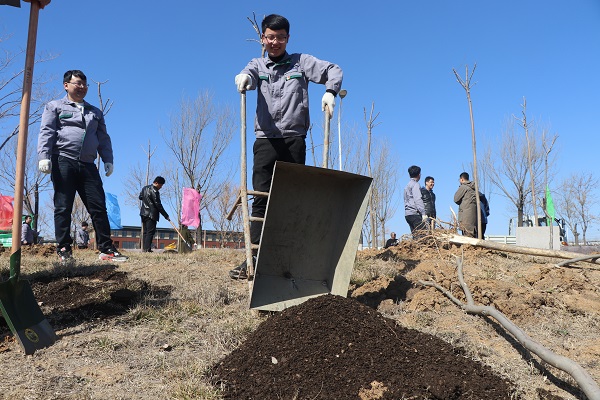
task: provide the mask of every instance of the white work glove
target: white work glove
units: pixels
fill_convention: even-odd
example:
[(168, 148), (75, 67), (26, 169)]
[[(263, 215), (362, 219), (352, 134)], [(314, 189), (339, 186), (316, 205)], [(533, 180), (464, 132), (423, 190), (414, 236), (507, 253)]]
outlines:
[(333, 115), (333, 112), (335, 104), (335, 99), (333, 94), (329, 92), (327, 92), (323, 95), (322, 100), (322, 111), (325, 111), (325, 106), (329, 107), (329, 112), (330, 116)]
[(251, 76), (247, 74), (237, 74), (235, 78), (235, 83), (239, 92), (241, 93), (245, 91), (246, 90), (250, 89), (251, 81)]
[(52, 168), (51, 160), (49, 159), (42, 159), (44, 160), (40, 160), (38, 164), (38, 168), (40, 172), (47, 174), (51, 173), (51, 166)]
[(105, 173), (106, 177), (108, 177), (113, 173), (114, 167), (112, 163), (105, 163), (104, 165)]
[(428, 220), (428, 216), (424, 214), (423, 216), (422, 214), (422, 221), (425, 222)]

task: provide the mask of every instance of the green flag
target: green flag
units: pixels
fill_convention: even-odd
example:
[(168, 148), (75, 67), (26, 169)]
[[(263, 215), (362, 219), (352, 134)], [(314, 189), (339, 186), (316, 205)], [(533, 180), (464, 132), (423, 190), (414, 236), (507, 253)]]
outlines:
[(549, 189), (547, 186), (546, 191), (546, 208), (547, 214), (551, 217), (553, 222), (555, 216), (555, 210), (553, 200)]

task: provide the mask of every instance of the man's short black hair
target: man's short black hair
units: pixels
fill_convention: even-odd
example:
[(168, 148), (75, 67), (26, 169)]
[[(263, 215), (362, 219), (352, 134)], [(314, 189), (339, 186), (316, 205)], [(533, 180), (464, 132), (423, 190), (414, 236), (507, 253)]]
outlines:
[(82, 227), (87, 227), (88, 225), (89, 224), (85, 221), (84, 220), (81, 224)]
[(427, 176), (425, 179), (425, 183), (426, 183), (432, 180), (434, 181), (434, 178), (430, 176)]
[(466, 172), (464, 172), (460, 174), (460, 178), (464, 179), (468, 181), (469, 181), (469, 174)]
[(165, 180), (162, 176), (158, 176), (154, 179), (154, 183), (163, 184), (163, 185), (165, 184)]
[(262, 31), (264, 35), (265, 29), (277, 30), (281, 30), (281, 29), (285, 30), (287, 34), (289, 34), (290, 28), (290, 24), (288, 20), (284, 17), (276, 14), (272, 14), (265, 17), (262, 22)]
[(65, 83), (70, 82), (72, 77), (74, 76), (79, 78), (87, 83), (87, 79), (85, 75), (82, 71), (78, 70), (70, 70), (64, 73), (63, 83)]
[(409, 177), (411, 178), (415, 178), (418, 177), (421, 172), (421, 168), (419, 166), (413, 165), (412, 166), (408, 168)]

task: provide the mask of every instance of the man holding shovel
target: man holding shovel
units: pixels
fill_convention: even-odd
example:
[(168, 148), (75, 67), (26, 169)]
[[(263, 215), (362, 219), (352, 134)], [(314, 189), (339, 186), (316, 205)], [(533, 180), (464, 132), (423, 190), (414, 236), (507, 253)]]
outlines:
[[(255, 121), (255, 132), (256, 140), (253, 147), (254, 158), (252, 179), (254, 191), (269, 192), (275, 162), (280, 161), (305, 164), (306, 148), (305, 138), (310, 125), (308, 93), (309, 81), (325, 85), (326, 91), (322, 98), (322, 110), (327, 108), (331, 115), (335, 104), (335, 97), (341, 88), (343, 75), (341, 68), (334, 64), (303, 53), (288, 54), (286, 49), (289, 39), (290, 23), (284, 16), (272, 14), (265, 17), (262, 22), (262, 43), (267, 53), (266, 57), (252, 59), (248, 64), (235, 78), (235, 83), (239, 92), (257, 89), (257, 107)], [(267, 199), (263, 197), (255, 197), (252, 207), (252, 216), (263, 218), (265, 214)], [(256, 244), (260, 242), (262, 223), (253, 221), (250, 228), (251, 243)], [(229, 272), (232, 279), (247, 279), (246, 262)]]
[(162, 188), (166, 181), (162, 176), (157, 176), (151, 185), (144, 186), (141, 191), (139, 197), (141, 201), (140, 214), (142, 222), (143, 232), (143, 241), (142, 252), (152, 252), (151, 247), (153, 238), (156, 232), (156, 226), (159, 219), (160, 218), (159, 213), (163, 215), (167, 221), (171, 221), (168, 214), (165, 210), (161, 202), (159, 190)]

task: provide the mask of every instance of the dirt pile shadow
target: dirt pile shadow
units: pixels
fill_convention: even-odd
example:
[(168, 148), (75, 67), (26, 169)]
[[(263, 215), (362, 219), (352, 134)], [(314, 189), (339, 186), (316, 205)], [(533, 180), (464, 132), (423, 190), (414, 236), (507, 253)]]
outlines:
[(514, 391), (511, 383), (493, 373), (490, 368), (465, 357), (461, 351), (433, 336), (399, 326), (376, 311), (355, 300), (329, 295), (311, 299), (271, 317), (261, 324), (248, 338), (242, 346), (223, 359), (215, 368), (215, 375), (225, 389), (225, 399), (271, 399), (294, 398), (343, 399), (398, 399), (402, 398), (427, 399), (510, 399)]
[[(86, 323), (118, 317), (126, 313), (140, 301), (149, 297), (158, 298), (169, 298), (172, 288), (153, 286), (142, 280), (129, 278), (126, 272), (118, 271), (116, 265), (107, 264), (90, 266), (65, 266), (57, 271), (47, 272), (29, 275), (24, 278), (30, 282), (34, 295), (47, 319), (55, 331), (77, 326)], [(0, 340), (9, 340), (11, 333), (4, 319), (0, 317)]]

